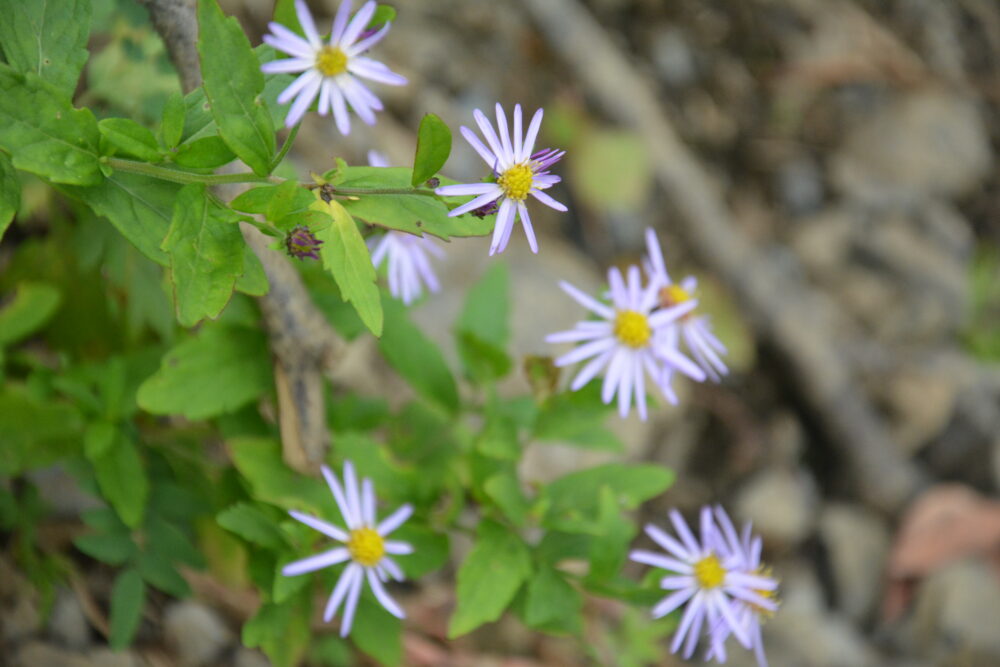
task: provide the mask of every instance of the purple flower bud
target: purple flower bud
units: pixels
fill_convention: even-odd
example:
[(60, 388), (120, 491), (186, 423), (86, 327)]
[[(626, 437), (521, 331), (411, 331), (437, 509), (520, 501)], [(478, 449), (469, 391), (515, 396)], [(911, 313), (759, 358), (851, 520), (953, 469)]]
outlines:
[(469, 213), (474, 216), (481, 219), (488, 215), (495, 214), (498, 210), (498, 204), (496, 200), (488, 203), (481, 207), (472, 210)]
[(437, 188), (440, 184), (440, 179), (436, 177), (432, 177), (426, 181), (425, 185), (429, 188)]
[(285, 241), (286, 249), (289, 255), (299, 259), (310, 258), (319, 260), (318, 250), (323, 243), (305, 226), (297, 226), (286, 236)]

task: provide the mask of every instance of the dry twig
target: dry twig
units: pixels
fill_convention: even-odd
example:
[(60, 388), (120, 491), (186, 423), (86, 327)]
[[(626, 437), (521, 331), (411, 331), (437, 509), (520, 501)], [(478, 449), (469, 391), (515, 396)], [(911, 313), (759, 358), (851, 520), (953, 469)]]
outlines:
[(766, 253), (752, 244), (734, 224), (721, 194), (698, 159), (682, 144), (656, 99), (654, 86), (648, 82), (581, 5), (573, 0), (522, 0), (551, 45), (574, 70), (589, 93), (617, 120), (638, 130), (648, 145), (659, 184), (671, 195), (681, 213), (680, 228), (702, 260), (736, 292), (742, 308), (768, 340), (775, 345), (789, 365), (797, 385), (829, 437), (847, 461), (857, 483), (859, 493), (869, 504), (889, 512), (896, 512), (923, 485), (923, 473), (901, 455), (889, 437), (883, 421), (870, 404), (853, 373), (823, 327), (829, 320), (829, 306), (805, 284), (791, 257), (775, 252)]

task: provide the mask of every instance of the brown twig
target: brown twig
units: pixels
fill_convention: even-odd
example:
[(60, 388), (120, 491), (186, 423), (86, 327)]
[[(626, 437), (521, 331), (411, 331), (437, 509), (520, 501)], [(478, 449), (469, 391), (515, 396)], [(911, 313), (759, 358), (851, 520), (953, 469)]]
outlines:
[[(322, 373), (342, 351), (343, 344), (313, 303), (298, 273), (284, 256), (269, 248), (268, 238), (250, 225), (242, 224), (241, 228), (244, 238), (261, 261), (270, 286), (269, 293), (259, 299), (275, 362), (275, 371), (283, 452), (286, 463), (300, 471), (314, 470), (322, 460), (329, 444), (323, 398)], [(163, 39), (179, 74), (184, 91), (188, 92), (202, 83), (197, 47), (196, 0), (138, 0), (148, 9), (154, 26)], [(229, 186), (218, 191), (229, 199), (239, 193), (238, 187)]]
[(760, 250), (732, 222), (732, 215), (705, 168), (681, 141), (657, 102), (655, 88), (619, 50), (590, 14), (575, 0), (522, 0), (553, 48), (574, 69), (583, 85), (618, 121), (636, 128), (649, 148), (658, 182), (673, 198), (682, 215), (678, 225), (702, 260), (734, 290), (744, 311), (785, 358), (804, 399), (851, 468), (861, 496), (872, 505), (888, 512), (895, 512), (923, 485), (923, 474), (897, 450), (884, 425), (824, 327), (831, 321), (829, 306), (803, 282), (802, 272), (795, 270), (793, 258)]

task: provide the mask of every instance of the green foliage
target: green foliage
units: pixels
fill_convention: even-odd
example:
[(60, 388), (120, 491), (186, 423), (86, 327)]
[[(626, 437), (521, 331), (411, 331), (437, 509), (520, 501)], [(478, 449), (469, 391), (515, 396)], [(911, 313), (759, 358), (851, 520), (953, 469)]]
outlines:
[[(445, 203), (456, 198), (439, 198), (427, 192), (423, 194), (384, 194), (347, 199), (341, 202), (351, 215), (370, 224), (418, 235), (428, 233), (447, 241), (451, 237), (480, 236), (491, 233), (494, 222), (492, 216), (480, 219), (468, 214), (451, 218), (447, 217), (449, 210)], [(350, 188), (411, 190), (412, 169), (402, 168), (349, 167), (342, 165), (334, 172), (326, 175), (335, 187)], [(449, 184), (448, 179), (441, 179), (442, 184)]]
[(7, 63), (20, 72), (32, 72), (50, 83), (68, 99), (71, 97), (88, 54), (86, 47), (90, 29), (91, 9), (90, 0), (35, 0), (28, 2), (21, 0), (1, 0), (0, 5), (0, 44)]
[(21, 183), (8, 156), (0, 151), (0, 241), (2, 241), (5, 232), (21, 205)]
[(509, 316), (509, 280), (506, 265), (498, 263), (490, 267), (479, 281), (469, 291), (462, 311), (457, 321), (455, 330), (458, 351), (468, 376), (482, 381), (501, 378), (510, 371), (512, 362), (504, 350), (509, 340), (508, 320)]
[(305, 652), (309, 639), (309, 620), (310, 608), (308, 595), (300, 594), (281, 603), (268, 602), (262, 605), (254, 617), (245, 623), (242, 630), (242, 641), (245, 646), (252, 648), (261, 648), (276, 667), (290, 667), (297, 664)]
[(382, 665), (399, 665), (402, 658), (402, 622), (384, 610), (374, 597), (366, 594), (362, 596), (357, 609), (355, 621), (352, 627), (352, 638), (360, 650), (378, 661)]
[(155, 137), (149, 129), (129, 119), (121, 118), (108, 118), (99, 121), (98, 128), (104, 140), (113, 148), (128, 156), (151, 162), (158, 162), (161, 158), (160, 151)]
[(533, 574), (526, 587), (523, 617), (525, 623), (531, 627), (554, 634), (579, 634), (582, 629), (582, 595), (566, 578), (564, 574), (550, 567), (542, 567)]
[(8, 384), (0, 390), (0, 441), (3, 445), (3, 455), (0, 459), (0, 475), (14, 475), (30, 469), (52, 463), (73, 451), (74, 442), (82, 428), (81, 416), (75, 406), (62, 402), (34, 396), (23, 388)]
[(273, 517), (269, 516), (253, 505), (243, 502), (232, 505), (218, 515), (217, 520), (220, 526), (238, 535), (250, 543), (269, 549), (280, 549), (288, 545), (285, 537), (276, 526)]
[(98, 149), (99, 133), (96, 120), (90, 109), (74, 109), (68, 100), (53, 86), (32, 72), (19, 73), (0, 63), (0, 147), (12, 155), (13, 166), (45, 178), (52, 182), (79, 185), (95, 185), (102, 181)]
[(274, 127), (267, 107), (259, 97), (264, 88), (264, 77), (260, 71), (259, 62), (235, 17), (225, 17), (215, 0), (199, 0), (198, 9), (199, 35), (198, 46), (205, 91), (211, 104), (211, 111), (222, 138), (232, 151), (259, 175), (268, 174), (275, 150)]
[(379, 342), (379, 348), (383, 356), (396, 371), (407, 380), (420, 395), (452, 414), (458, 412), (459, 400), (455, 382), (441, 352), (408, 318), (406, 308), (396, 300), (383, 295), (382, 306), (385, 317), (385, 331)]
[(468, 633), (484, 623), (497, 620), (510, 603), (521, 586), (530, 575), (532, 568), (529, 551), (520, 538), (503, 526), (490, 520), (484, 520), (479, 524), (476, 543), (459, 570), (457, 577), (457, 605), (449, 624), (448, 635), (453, 638)]
[(171, 274), (177, 308), (178, 319), (183, 326), (192, 326), (206, 317), (216, 318), (230, 299), (237, 279), (244, 271), (244, 248), (236, 217), (230, 210), (222, 207), (209, 197), (204, 184), (190, 184), (181, 189), (175, 202), (170, 229), (161, 247), (170, 256)]
[(19, 285), (13, 299), (0, 309), (0, 347), (16, 342), (38, 330), (50, 319), (58, 308), (61, 301), (60, 291), (49, 284), (25, 282)]
[(571, 531), (593, 531), (592, 518), (600, 508), (602, 487), (607, 487), (616, 499), (627, 509), (634, 509), (641, 503), (665, 491), (673, 483), (674, 475), (669, 469), (649, 464), (633, 464), (611, 463), (569, 474), (548, 485), (542, 495), (547, 510), (544, 521), (545, 526)]
[(333, 274), (343, 299), (351, 303), (366, 326), (377, 336), (382, 335), (383, 315), (379, 290), (375, 284), (376, 274), (368, 249), (351, 215), (339, 202), (317, 200), (311, 205), (312, 209), (330, 216), (333, 222), (316, 236), (324, 243), (320, 252), (324, 267)]
[(1000, 253), (994, 247), (984, 246), (977, 251), (972, 267), (970, 285), (970, 312), (964, 338), (968, 349), (975, 357), (988, 362), (1000, 362)]
[(112, 589), (110, 611), (110, 630), (109, 643), (113, 649), (119, 650), (130, 644), (140, 624), (145, 600), (145, 583), (137, 571), (133, 569), (128, 569), (121, 572), (117, 577)]
[(103, 496), (107, 499), (126, 525), (133, 528), (139, 525), (142, 520), (149, 491), (149, 485), (144, 468), (135, 444), (122, 434), (117, 433), (107, 447), (94, 453), (90, 458)]
[(263, 332), (245, 328), (216, 325), (204, 328), (198, 336), (180, 343), (165, 356), (158, 371), (138, 388), (138, 404), (152, 414), (180, 414), (192, 419), (202, 419), (232, 411), (259, 397), (273, 386), (270, 362)]
[(428, 113), (422, 118), (418, 131), (417, 144), (411, 180), (411, 185), (418, 187), (436, 174), (444, 165), (450, 154), (452, 142), (452, 135), (446, 124), (435, 115)]

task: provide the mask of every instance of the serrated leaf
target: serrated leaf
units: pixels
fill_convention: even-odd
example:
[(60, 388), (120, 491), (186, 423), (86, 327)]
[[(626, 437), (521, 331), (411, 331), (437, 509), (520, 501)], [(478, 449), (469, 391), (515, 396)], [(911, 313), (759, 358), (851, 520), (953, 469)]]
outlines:
[(326, 202), (318, 199), (311, 205), (312, 209), (329, 214), (333, 221), (328, 228), (318, 231), (317, 236), (323, 243), (320, 252), (324, 267), (332, 273), (344, 300), (351, 303), (364, 323), (375, 336), (382, 336), (383, 314), (379, 290), (375, 283), (376, 274), (368, 248), (352, 217), (338, 201)]
[(4, 0), (0, 5), (0, 45), (8, 63), (20, 72), (32, 72), (49, 82), (68, 99), (72, 96), (82, 68), (88, 57), (87, 44), (90, 29), (91, 9), (90, 0)]
[(185, 121), (185, 108), (184, 97), (178, 92), (174, 92), (168, 97), (164, 106), (159, 133), (163, 145), (169, 149), (176, 147), (181, 140), (183, 133)]
[(139, 387), (138, 404), (145, 410), (154, 414), (181, 414), (190, 419), (202, 419), (233, 411), (254, 400), (273, 387), (270, 355), (264, 334), (256, 329), (216, 326), (202, 328), (197, 337), (185, 341), (174, 347), (162, 360), (160, 369)]
[[(467, 214), (452, 218), (448, 217), (449, 208), (441, 199), (427, 194), (419, 195), (380, 195), (361, 196), (345, 200), (341, 202), (351, 215), (371, 224), (419, 235), (429, 233), (444, 240), (454, 237), (481, 236), (489, 234), (494, 227), (494, 216), (488, 216), (482, 219)], [(412, 171), (406, 167), (384, 168), (359, 166), (339, 168), (333, 180), (334, 185), (346, 188), (358, 188), (373, 189), (378, 188), (409, 189)], [(442, 178), (441, 184), (453, 183)], [(445, 201), (455, 201), (455, 198), (444, 198)]]
[(324, 483), (317, 479), (306, 477), (289, 469), (283, 461), (280, 446), (276, 441), (262, 438), (235, 438), (227, 442), (231, 459), (239, 472), (250, 484), (252, 498), (287, 509), (297, 509), (319, 515), (321, 511), (326, 510), (325, 516), (334, 523), (341, 523), (332, 496)]
[(4, 234), (21, 206), (21, 184), (16, 172), (8, 156), (0, 151), (0, 241), (2, 241)]
[(172, 161), (180, 166), (203, 169), (209, 169), (221, 166), (234, 160), (236, 156), (221, 137), (215, 135), (198, 138), (182, 144), (172, 153)]
[(252, 504), (241, 502), (228, 507), (217, 515), (216, 519), (220, 526), (238, 535), (250, 543), (270, 549), (280, 549), (287, 546), (287, 541), (273, 520)]
[(88, 205), (96, 213), (110, 220), (117, 230), (147, 257), (164, 266), (168, 264), (168, 256), (159, 248), (167, 233), (172, 215), (174, 201), (180, 188), (177, 184), (142, 175), (118, 171), (111, 174), (97, 187), (62, 186), (60, 190)]
[(103, 455), (91, 460), (102, 495), (115, 510), (126, 525), (134, 529), (141, 523), (149, 493), (149, 484), (146, 473), (136, 447), (127, 437), (117, 437), (113, 445)]
[(675, 477), (674, 472), (661, 466), (649, 464), (629, 464), (611, 463), (569, 474), (549, 484), (542, 493), (542, 498), (549, 506), (543, 523), (550, 528), (557, 528), (571, 532), (587, 532), (595, 535), (599, 530), (593, 521), (599, 509), (602, 487), (606, 486), (620, 504), (627, 509), (635, 509), (641, 503), (665, 491), (672, 483)]
[(170, 230), (161, 248), (170, 256), (171, 273), (179, 323), (190, 328), (205, 317), (216, 318), (229, 301), (237, 278), (244, 270), (244, 242), (233, 213), (216, 204), (208, 195), (204, 184), (190, 184), (181, 189), (176, 200)]
[(422, 118), (418, 131), (417, 144), (412, 172), (411, 185), (418, 187), (437, 174), (444, 165), (450, 154), (452, 142), (452, 135), (446, 124), (436, 115), (429, 113)]
[(382, 306), (385, 316), (385, 330), (379, 341), (379, 348), (386, 361), (422, 396), (453, 414), (458, 411), (459, 401), (458, 394), (454, 379), (439, 348), (408, 318), (406, 306), (384, 294)]
[(275, 151), (275, 132), (268, 109), (260, 97), (264, 87), (264, 78), (258, 61), (244, 32), (235, 18), (225, 17), (215, 0), (199, 0), (198, 9), (199, 36), (198, 45), (205, 92), (211, 104), (211, 111), (224, 141), (257, 175), (267, 175), (270, 170), (270, 163)]
[(16, 342), (40, 329), (55, 313), (61, 302), (60, 292), (54, 287), (45, 283), (24, 282), (19, 284), (12, 300), (0, 309), (0, 347)]
[(51, 85), (32, 73), (23, 74), (15, 72), (6, 65), (0, 63), (0, 147), (11, 154), (13, 167), (33, 173), (56, 183), (83, 185), (97, 185), (103, 178), (100, 168), (98, 145), (100, 135), (93, 113), (88, 109), (76, 109)]
[(113, 146), (126, 154), (148, 162), (158, 162), (161, 158), (160, 151), (153, 133), (145, 127), (129, 119), (123, 118), (106, 118), (98, 122), (99, 130), (104, 139)]
[(465, 634), (485, 623), (497, 620), (513, 599), (518, 590), (531, 573), (531, 563), (529, 551), (521, 539), (503, 526), (490, 520), (482, 520), (478, 527), (476, 543), (459, 569), (457, 577), (457, 605), (449, 623), (448, 636), (452, 638)]
[(145, 601), (145, 585), (139, 574), (132, 568), (119, 573), (112, 588), (109, 620), (110, 628), (109, 643), (112, 649), (117, 650), (123, 649), (130, 644), (139, 626)]

